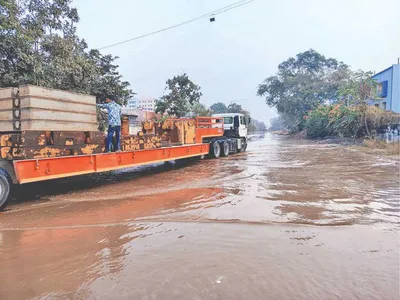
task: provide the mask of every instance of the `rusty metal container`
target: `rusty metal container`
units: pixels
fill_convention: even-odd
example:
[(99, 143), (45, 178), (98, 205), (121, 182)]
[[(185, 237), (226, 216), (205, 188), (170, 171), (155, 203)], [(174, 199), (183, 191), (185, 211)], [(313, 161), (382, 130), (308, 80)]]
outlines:
[(87, 95), (29, 85), (25, 85), (18, 88), (10, 88), (0, 89), (0, 132), (17, 131), (38, 131), (42, 130), (51, 131), (97, 131), (96, 100), (94, 96)]
[(156, 133), (161, 137), (161, 140), (165, 146), (172, 145), (177, 145), (192, 144), (196, 143), (195, 139), (196, 135), (196, 119), (168, 119), (163, 122), (158, 124), (156, 129)]
[(129, 117), (125, 116), (123, 116), (121, 122), (121, 135), (126, 136), (127, 134), (128, 136), (130, 132), (129, 123)]

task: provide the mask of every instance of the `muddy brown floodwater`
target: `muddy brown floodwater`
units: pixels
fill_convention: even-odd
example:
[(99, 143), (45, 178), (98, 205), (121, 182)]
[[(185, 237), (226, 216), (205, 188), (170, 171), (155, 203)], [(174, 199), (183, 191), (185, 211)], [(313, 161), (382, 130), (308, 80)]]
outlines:
[(166, 164), (101, 175), (68, 179), (23, 186), (6, 212), (0, 214), (0, 299), (309, 299), (399, 299), (400, 249), (399, 237), (400, 225), (399, 164), (389, 159), (370, 156), (340, 147), (267, 135), (252, 141), (246, 153), (217, 160), (206, 160), (175, 164)]

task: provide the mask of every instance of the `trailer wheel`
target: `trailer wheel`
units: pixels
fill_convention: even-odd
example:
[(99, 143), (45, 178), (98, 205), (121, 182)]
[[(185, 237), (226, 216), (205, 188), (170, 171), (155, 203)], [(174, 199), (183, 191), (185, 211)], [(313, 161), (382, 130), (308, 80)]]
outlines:
[(211, 145), (211, 149), (210, 153), (212, 157), (218, 159), (220, 157), (221, 153), (221, 147), (219, 143), (217, 142), (213, 142)]
[(221, 156), (225, 157), (229, 156), (229, 149), (230, 151), (229, 143), (226, 141), (225, 141), (221, 143), (222, 149)]
[(0, 211), (2, 211), (6, 206), (8, 202), (10, 194), (10, 182), (8, 179), (7, 175), (4, 171), (0, 169)]

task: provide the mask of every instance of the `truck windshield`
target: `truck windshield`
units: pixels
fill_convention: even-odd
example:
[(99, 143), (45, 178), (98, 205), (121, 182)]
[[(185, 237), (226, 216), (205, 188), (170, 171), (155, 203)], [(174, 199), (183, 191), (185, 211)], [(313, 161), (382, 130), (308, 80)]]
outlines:
[(233, 118), (231, 117), (224, 117), (224, 124), (232, 124), (233, 122)]

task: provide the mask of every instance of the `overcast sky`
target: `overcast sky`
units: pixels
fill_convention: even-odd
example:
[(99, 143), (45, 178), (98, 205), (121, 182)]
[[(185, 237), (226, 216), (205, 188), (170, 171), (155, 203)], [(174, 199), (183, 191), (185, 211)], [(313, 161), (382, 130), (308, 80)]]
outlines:
[[(201, 101), (208, 106), (219, 101), (228, 104), (233, 101), (248, 109), (255, 118), (266, 121), (276, 113), (267, 107), (263, 99), (256, 96), (257, 87), (265, 78), (274, 74), (279, 63), (298, 53), (312, 48), (326, 56), (336, 58), (350, 65), (354, 69), (380, 71), (395, 63), (400, 55), (400, 0), (281, 0), (277, 1), (263, 0), (256, 0), (249, 4), (216, 16), (216, 22), (212, 23), (205, 19), (168, 31), (122, 45), (102, 50), (103, 53), (110, 53), (119, 57), (120, 73), (131, 83), (133, 90), (143, 97), (158, 97), (163, 94), (166, 80), (174, 75), (186, 72), (193, 81), (201, 86), (203, 94)], [(90, 48), (97, 48), (134, 37), (182, 22), (238, 1), (233, 0), (75, 0), (74, 4), (78, 10), (81, 20), (78, 26), (78, 34), (87, 40)]]

